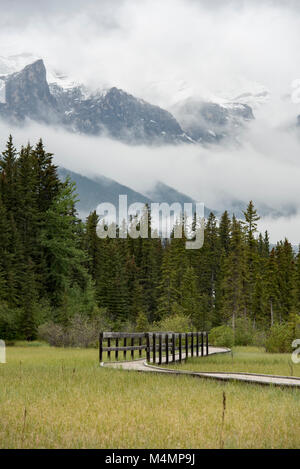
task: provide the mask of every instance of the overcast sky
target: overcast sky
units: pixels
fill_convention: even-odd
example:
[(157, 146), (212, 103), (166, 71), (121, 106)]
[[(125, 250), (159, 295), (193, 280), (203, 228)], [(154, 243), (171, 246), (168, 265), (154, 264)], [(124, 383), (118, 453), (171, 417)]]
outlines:
[[(272, 1), (254, 0), (249, 1), (199, 0), (78, 0), (26, 1), (0, 0), (0, 56), (29, 52), (40, 57), (56, 68), (93, 87), (118, 86), (153, 103), (169, 108), (179, 99), (190, 95), (204, 97), (233, 97), (244, 91), (263, 88), (270, 90), (270, 99), (268, 103), (255, 110), (256, 121), (251, 125), (240, 147), (203, 149), (187, 147), (151, 149), (143, 147), (133, 148), (103, 139), (96, 140), (67, 134), (53, 130), (34, 125), (27, 129), (15, 132), (17, 138), (34, 140), (41, 135), (56, 154), (57, 161), (76, 170), (92, 174), (104, 174), (141, 191), (158, 178), (199, 199), (209, 206), (224, 205), (227, 197), (248, 200), (252, 198), (278, 208), (293, 204), (300, 211), (300, 152), (299, 137), (295, 131), (287, 130), (295, 121), (300, 111), (300, 104), (293, 103), (290, 97), (293, 81), (300, 77), (300, 2), (291, 0)], [(292, 219), (266, 222), (274, 231), (273, 240), (286, 234), (295, 243), (300, 242), (300, 215)], [(86, 144), (92, 149), (90, 158), (85, 155)], [(9, 129), (2, 125), (0, 130), (3, 137)]]

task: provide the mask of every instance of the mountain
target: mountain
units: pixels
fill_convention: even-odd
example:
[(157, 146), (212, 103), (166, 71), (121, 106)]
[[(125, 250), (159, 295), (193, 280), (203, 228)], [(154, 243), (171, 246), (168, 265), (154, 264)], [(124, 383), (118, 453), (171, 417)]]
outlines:
[[(171, 205), (172, 204), (178, 202), (182, 204), (187, 203), (191, 203), (195, 204), (195, 200), (190, 197), (163, 183), (160, 181), (156, 183), (152, 189), (145, 192), (145, 195), (154, 202), (165, 202)], [(205, 206), (204, 209), (204, 213), (205, 217), (208, 217), (210, 213), (215, 211), (210, 209)], [(202, 201), (197, 201), (200, 202)]]
[(210, 102), (205, 102), (191, 98), (184, 101), (180, 102), (174, 107), (173, 112), (178, 121), (190, 136), (194, 140), (198, 142), (209, 142), (213, 143), (218, 142), (222, 139), (228, 137), (232, 138), (237, 136), (245, 125), (245, 123), (254, 119), (252, 108), (248, 104), (234, 103), (227, 103), (221, 104)]
[[(65, 168), (60, 167), (58, 171), (61, 180), (65, 180), (68, 175), (76, 184), (76, 192), (78, 196), (78, 200), (76, 207), (79, 215), (82, 219), (86, 218), (91, 211), (95, 210), (100, 203), (107, 202), (112, 203), (117, 209), (119, 205), (119, 195), (127, 195), (127, 200), (128, 206), (136, 202), (150, 205), (152, 202), (165, 203), (171, 205), (175, 202), (179, 202), (183, 206), (184, 203), (191, 203), (196, 204), (194, 199), (159, 181), (149, 190), (144, 193), (140, 193), (107, 177), (99, 176), (93, 179), (81, 175)], [(260, 216), (277, 218), (277, 217), (296, 214), (294, 207), (285, 207), (284, 211), (276, 210), (264, 204), (254, 202)], [(245, 211), (247, 206), (247, 202), (229, 197), (227, 202), (224, 196), (223, 205), (232, 217), (233, 213), (238, 219), (244, 219), (243, 211)], [(205, 206), (203, 211), (206, 219), (212, 211), (218, 219), (225, 209), (220, 210), (220, 208), (212, 209)]]
[(135, 191), (124, 185), (120, 184), (112, 179), (100, 176), (95, 179), (91, 179), (64, 168), (59, 168), (58, 173), (61, 180), (65, 180), (68, 175), (72, 181), (76, 183), (76, 191), (79, 200), (76, 205), (79, 215), (83, 219), (101, 203), (107, 202), (111, 203), (117, 208), (119, 204), (119, 195), (127, 195), (128, 206), (133, 203), (138, 202), (145, 204), (150, 204), (151, 200), (146, 196)]
[(39, 122), (60, 124), (70, 131), (93, 135), (106, 135), (130, 143), (144, 143), (148, 144), (163, 143), (172, 144), (176, 143), (191, 142), (191, 139), (187, 136), (174, 117), (167, 111), (114, 87), (105, 91), (89, 94), (83, 86), (77, 85), (65, 87), (59, 80), (49, 85), (47, 78), (47, 72), (43, 60), (39, 59), (25, 66), (21, 71), (0, 76), (1, 90), (0, 116), (13, 122), (21, 122), (28, 118)]
[[(150, 205), (153, 202), (173, 204), (175, 202), (179, 202), (183, 206), (184, 203), (196, 203), (192, 198), (161, 182), (157, 182), (153, 188), (143, 194), (135, 191), (127, 186), (120, 184), (112, 179), (102, 176), (98, 176), (94, 179), (89, 178), (64, 168), (59, 168), (58, 171), (60, 179), (64, 181), (68, 175), (72, 181), (76, 183), (76, 192), (78, 196), (78, 201), (76, 207), (81, 218), (83, 219), (101, 203), (106, 202), (112, 203), (117, 208), (119, 204), (119, 195), (127, 195), (127, 200), (128, 206), (136, 202)], [(205, 207), (205, 217), (207, 217), (212, 210)]]
[(0, 56), (0, 117), (14, 124), (23, 122), (28, 118), (42, 123), (59, 125), (72, 132), (98, 136), (103, 135), (132, 144), (171, 144), (204, 142), (217, 143), (226, 136), (235, 137), (246, 122), (254, 118), (251, 107), (247, 104), (231, 101), (224, 104), (203, 101), (191, 98), (181, 102), (171, 112), (149, 103), (115, 87), (91, 92), (82, 84), (71, 81), (68, 77), (52, 68), (45, 65), (43, 60), (27, 54), (5, 58)]
[(9, 75), (0, 77), (2, 84), (2, 90), (5, 86), (5, 98), (0, 105), (0, 115), (15, 121), (21, 121), (27, 118), (43, 122), (50, 123), (59, 120), (59, 114), (58, 105), (55, 99), (50, 92), (46, 77), (46, 70), (42, 60), (38, 60), (32, 64), (28, 65), (20, 71)]

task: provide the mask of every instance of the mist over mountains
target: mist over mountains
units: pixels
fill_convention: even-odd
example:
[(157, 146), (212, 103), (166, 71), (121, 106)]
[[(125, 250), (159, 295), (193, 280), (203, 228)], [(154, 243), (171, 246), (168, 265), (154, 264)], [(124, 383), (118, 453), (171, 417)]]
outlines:
[[(288, 222), (289, 229), (297, 243), (296, 222), (290, 223), (298, 216), (297, 185), (296, 157), (299, 147), (295, 130), (299, 111), (291, 101), (287, 83), (284, 99), (256, 78), (232, 82), (231, 86), (224, 80), (223, 88), (216, 92), (215, 83), (211, 83), (213, 92), (202, 92), (207, 76), (203, 75), (197, 88), (191, 78), (185, 81), (163, 74), (145, 85), (145, 76), (141, 75), (142, 86), (138, 86), (139, 75), (134, 77), (133, 86), (129, 86), (125, 73), (115, 73), (116, 87), (112, 78), (107, 84), (100, 74), (94, 73), (93, 62), (89, 62), (85, 77), (93, 77), (94, 87), (89, 79), (78, 79), (80, 64), (66, 62), (67, 74), (61, 72), (63, 66), (50, 65), (48, 54), (43, 55), (23, 54), (0, 56), (0, 124), (4, 140), (10, 131), (22, 142), (27, 139), (33, 142), (42, 136), (49, 150), (54, 152), (58, 163), (72, 173), (80, 189), (81, 204), (78, 208), (84, 215), (105, 197), (106, 201), (116, 200), (122, 187), (137, 200), (168, 202), (191, 200), (203, 201), (217, 216), (225, 209), (241, 218), (248, 200), (253, 199), (265, 222), (264, 229), (275, 223), (278, 229), (277, 238), (285, 231), (284, 224)], [(93, 190), (97, 196), (91, 197)]]
[(168, 111), (134, 96), (121, 89), (114, 87), (94, 92), (89, 91), (84, 85), (73, 82), (63, 75), (47, 70), (42, 59), (36, 59), (29, 54), (22, 57), (24, 62), (31, 62), (19, 70), (23, 60), (17, 56), (0, 59), (0, 117), (13, 124), (21, 124), (28, 119), (43, 123), (61, 126), (69, 131), (89, 135), (103, 135), (132, 144), (216, 143), (227, 137), (232, 138), (238, 135), (238, 131), (246, 125), (247, 121), (254, 119), (252, 108), (247, 104), (231, 102), (219, 104), (191, 98), (178, 103), (174, 108), (175, 117)]

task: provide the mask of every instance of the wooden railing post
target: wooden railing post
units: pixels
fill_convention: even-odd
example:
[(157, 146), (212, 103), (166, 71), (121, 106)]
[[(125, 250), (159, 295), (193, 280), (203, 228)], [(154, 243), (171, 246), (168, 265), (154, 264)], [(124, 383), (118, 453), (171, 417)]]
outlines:
[(192, 331), (191, 336), (191, 357), (193, 357), (194, 353), (194, 334)]
[[(116, 348), (119, 346), (119, 338), (116, 338), (116, 344), (115, 342)], [(118, 362), (118, 350), (116, 350), (115, 353), (115, 358)]]
[[(107, 346), (110, 347), (111, 345), (111, 340), (109, 337), (107, 340)], [(108, 351), (108, 359), (111, 360), (111, 353), (112, 352)]]
[(170, 363), (169, 362), (169, 337), (167, 333), (165, 337), (166, 347), (166, 364)]
[(196, 352), (198, 358), (199, 355), (199, 332), (197, 332), (196, 335)]
[[(123, 344), (125, 348), (127, 345), (127, 338), (124, 338)], [(123, 353), (124, 359), (126, 359), (126, 351), (125, 349)]]
[(147, 347), (146, 351), (147, 357), (147, 362), (150, 363), (150, 335), (148, 332), (146, 335), (146, 341)]
[(153, 362), (155, 365), (156, 361), (156, 333), (153, 333)]
[(201, 332), (201, 355), (203, 358), (204, 354), (204, 334), (205, 333)]
[[(134, 357), (134, 349), (132, 349), (131, 352), (131, 358), (133, 361)], [(132, 337), (131, 340), (131, 346), (134, 347), (134, 337)]]
[(100, 364), (103, 360), (103, 332), (100, 332), (99, 337), (99, 358)]
[(185, 357), (187, 361), (188, 358), (188, 333), (186, 333), (185, 336), (185, 349), (186, 355)]
[(181, 364), (182, 360), (182, 335), (183, 334), (179, 333), (179, 361)]
[(208, 336), (208, 332), (206, 332), (206, 355), (210, 354), (209, 353), (209, 347)]
[(176, 360), (176, 336), (174, 332), (172, 335), (172, 361), (175, 362)]
[[(140, 336), (139, 341), (139, 347), (143, 346), (142, 345), (142, 339)], [(142, 351), (140, 348), (139, 352), (139, 356), (141, 359), (142, 355)]]
[(162, 334), (160, 334), (159, 337), (159, 364), (162, 364)]

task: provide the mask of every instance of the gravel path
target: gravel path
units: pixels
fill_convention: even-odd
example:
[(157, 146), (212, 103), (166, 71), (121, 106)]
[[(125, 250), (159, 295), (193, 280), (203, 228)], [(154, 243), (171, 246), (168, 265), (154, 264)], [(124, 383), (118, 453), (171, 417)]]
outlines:
[[(176, 370), (169, 368), (163, 368), (153, 364), (146, 362), (145, 358), (141, 359), (129, 361), (107, 362), (102, 362), (100, 366), (117, 368), (130, 371), (162, 373), (166, 374), (181, 375), (189, 375), (194, 377), (219, 380), (224, 381), (237, 381), (255, 384), (273, 385), (277, 386), (294, 387), (300, 388), (300, 378), (294, 377), (281, 376), (260, 374), (246, 373), (208, 372), (196, 372), (185, 370)], [(231, 349), (223, 348), (213, 347), (209, 346), (209, 355), (224, 353), (229, 353)], [(176, 361), (180, 358), (176, 355)], [(165, 357), (163, 357), (163, 363), (165, 363)], [(183, 353), (182, 357), (185, 358), (185, 354)]]

